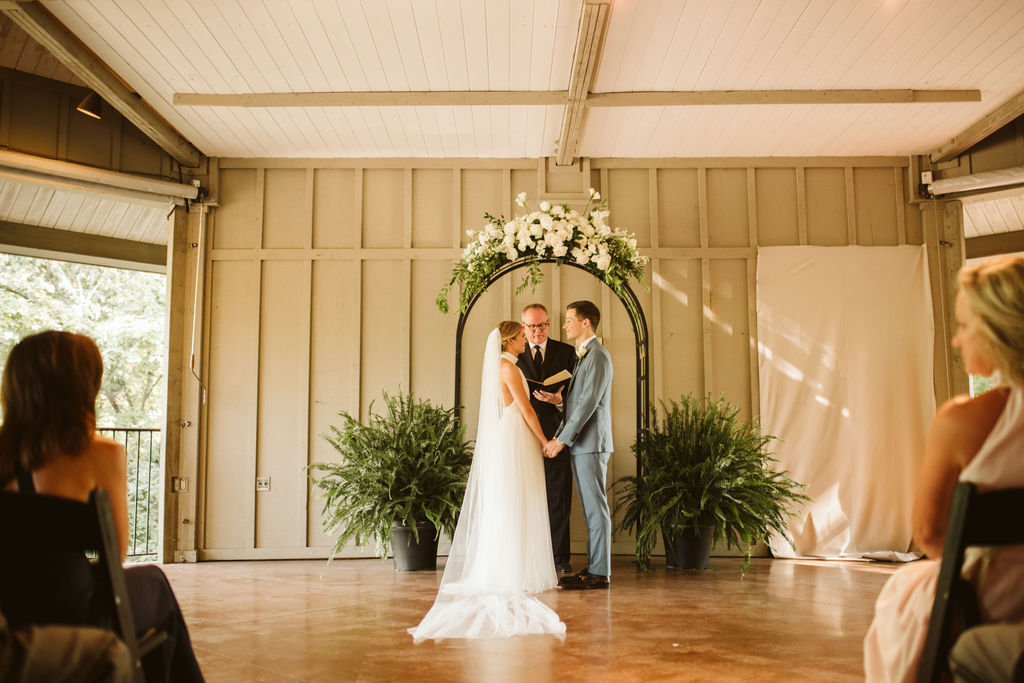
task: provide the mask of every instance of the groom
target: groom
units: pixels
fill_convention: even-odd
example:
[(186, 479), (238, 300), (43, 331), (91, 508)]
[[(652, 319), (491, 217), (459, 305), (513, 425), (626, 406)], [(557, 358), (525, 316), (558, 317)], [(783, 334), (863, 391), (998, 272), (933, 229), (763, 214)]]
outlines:
[(577, 574), (564, 577), (558, 583), (563, 589), (609, 589), (611, 519), (605, 491), (607, 464), (613, 448), (610, 409), (610, 396), (613, 371), (610, 354), (597, 340), (595, 332), (600, 320), (599, 309), (591, 301), (578, 301), (567, 305), (564, 327), (567, 338), (575, 341), (578, 360), (574, 376), (570, 382), (565, 402), (563, 423), (554, 437), (544, 446), (544, 456), (553, 458), (565, 447), (571, 447), (572, 470), (583, 508), (588, 534), (588, 566)]

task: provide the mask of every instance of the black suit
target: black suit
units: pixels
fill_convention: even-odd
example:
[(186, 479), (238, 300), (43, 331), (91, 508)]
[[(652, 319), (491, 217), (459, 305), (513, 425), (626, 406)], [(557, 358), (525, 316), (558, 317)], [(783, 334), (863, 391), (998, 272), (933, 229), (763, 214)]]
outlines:
[[(568, 448), (563, 448), (557, 457), (544, 459), (549, 518), (554, 559), (556, 564), (568, 564), (570, 556), (569, 527), (572, 487), (571, 461)], [(528, 380), (540, 381), (563, 370), (573, 371), (576, 363), (575, 347), (571, 345), (549, 338), (546, 345), (542, 368), (537, 368), (534, 361), (532, 346), (528, 343), (524, 352), (518, 356), (517, 364)], [(556, 390), (559, 385), (544, 387), (529, 381), (531, 404), (536, 412), (545, 437), (551, 439), (557, 431), (564, 416), (557, 406), (533, 398), (533, 389)], [(567, 392), (563, 388), (563, 400)]]

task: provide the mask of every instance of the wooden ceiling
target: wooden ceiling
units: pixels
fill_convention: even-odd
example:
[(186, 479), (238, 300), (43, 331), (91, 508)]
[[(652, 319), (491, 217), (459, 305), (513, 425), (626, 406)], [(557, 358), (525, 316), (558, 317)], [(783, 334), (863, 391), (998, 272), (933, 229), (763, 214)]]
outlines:
[[(60, 0), (48, 0), (42, 5), (204, 155), (224, 157), (543, 157), (557, 154), (573, 74), (579, 74), (582, 0)], [(613, 0), (586, 0), (607, 10), (592, 44), (593, 73), (586, 87), (576, 154), (591, 157), (667, 157), (907, 155), (932, 152), (1024, 90), (1024, 4), (1019, 0)], [(877, 91), (977, 91), (981, 101), (879, 101)], [(297, 95), (320, 95), (327, 104), (278, 105)], [(406, 93), (400, 104), (380, 104), (368, 95)], [(744, 104), (722, 104), (715, 94), (732, 93)], [(246, 95), (245, 107), (221, 98)]]

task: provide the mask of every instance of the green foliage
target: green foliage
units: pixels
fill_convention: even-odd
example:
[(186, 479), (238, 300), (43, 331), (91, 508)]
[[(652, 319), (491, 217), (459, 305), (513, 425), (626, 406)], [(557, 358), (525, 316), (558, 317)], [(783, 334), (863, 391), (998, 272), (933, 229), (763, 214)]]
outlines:
[(665, 418), (659, 423), (656, 407), (651, 407), (653, 427), (640, 436), (633, 450), (641, 466), (642, 475), (621, 477), (614, 485), (618, 491), (617, 501), (624, 514), (617, 531), (635, 529), (636, 556), (641, 565), (647, 567), (660, 530), (669, 535), (686, 526), (715, 525), (714, 542), (726, 541), (729, 547), (740, 547), (747, 553), (743, 571), (747, 568), (753, 543), (766, 538), (771, 530), (787, 536), (784, 522), (794, 503), (808, 499), (801, 492), (803, 487), (783, 472), (776, 471), (767, 445), (776, 438), (762, 433), (756, 421), (745, 422), (737, 418), (739, 409), (724, 400), (684, 396), (678, 401), (661, 402)]
[(429, 401), (418, 401), (409, 394), (393, 396), (384, 391), (385, 413), (375, 414), (371, 403), (369, 421), (365, 426), (347, 412), (341, 412), (342, 426), (322, 435), (342, 456), (341, 463), (314, 463), (307, 468), (314, 486), (322, 491), (325, 532), (339, 534), (332, 556), (340, 552), (350, 539), (360, 546), (373, 539), (380, 558), (386, 558), (390, 550), (393, 521), (402, 522), (412, 527), (414, 536), (418, 542), (417, 523), (432, 522), (437, 530), (453, 534), (472, 458), (472, 445), (463, 441), (465, 428), (458, 419), (455, 410), (432, 406)]
[(162, 423), (165, 385), (163, 374), (164, 351), (165, 275), (121, 269), (0, 254), (0, 363), (5, 362), (11, 347), (24, 336), (47, 329), (61, 329), (88, 335), (96, 341), (104, 362), (103, 386), (97, 401), (97, 425), (113, 427), (151, 427)]

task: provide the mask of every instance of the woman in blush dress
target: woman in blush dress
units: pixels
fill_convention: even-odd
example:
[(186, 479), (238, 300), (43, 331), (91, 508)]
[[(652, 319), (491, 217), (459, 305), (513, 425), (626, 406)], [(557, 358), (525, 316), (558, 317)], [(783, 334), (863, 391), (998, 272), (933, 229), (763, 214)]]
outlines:
[[(1024, 486), (1024, 258), (1002, 258), (963, 268), (959, 276), (960, 289), (956, 301), (957, 330), (952, 344), (961, 351), (967, 373), (988, 376), (997, 371), (1003, 384), (978, 397), (957, 396), (938, 409), (927, 438), (925, 456), (914, 493), (913, 522), (915, 540), (929, 558), (904, 567), (892, 575), (876, 600), (875, 615), (864, 642), (865, 673), (868, 681), (913, 681), (925, 640), (946, 533), (953, 490), (958, 481), (974, 482), (981, 491)], [(1024, 621), (1024, 547), (1013, 546), (1002, 548), (969, 548), (961, 572), (977, 588), (984, 622)]]
[(436, 601), (417, 627), (408, 629), (417, 643), (427, 639), (504, 637), (527, 634), (553, 634), (564, 638), (565, 626), (554, 611), (533, 595), (557, 587), (550, 537), (542, 447), (546, 440), (528, 397), (526, 381), (515, 362), (527, 343), (520, 322), (503, 321), (487, 337), (483, 366), (478, 433), (465, 495)]

